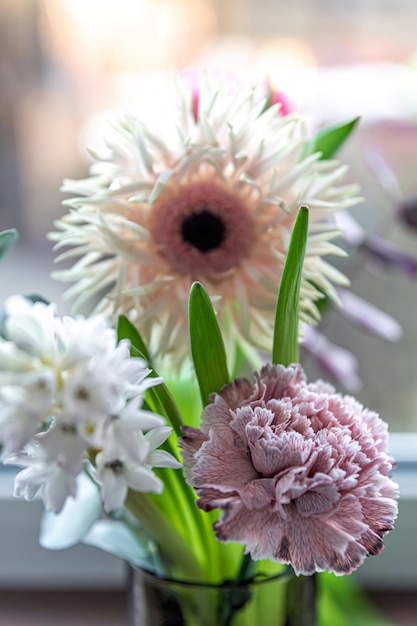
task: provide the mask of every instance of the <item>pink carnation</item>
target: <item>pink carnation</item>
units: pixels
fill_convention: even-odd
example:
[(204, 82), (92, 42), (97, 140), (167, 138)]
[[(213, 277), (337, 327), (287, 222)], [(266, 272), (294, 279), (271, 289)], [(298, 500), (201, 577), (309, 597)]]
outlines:
[(340, 575), (350, 573), (361, 565), (366, 556), (378, 554), (383, 548), (382, 537), (392, 528), (397, 512), (398, 487), (389, 476), (393, 464), (387, 453), (387, 425), (373, 412), (366, 409), (353, 398), (337, 394), (331, 386), (320, 381), (309, 385), (300, 364), (288, 367), (267, 365), (255, 377), (254, 386), (246, 378), (240, 378), (224, 387), (203, 412), (201, 430), (185, 426), (182, 446), (187, 481), (197, 490), (198, 506), (204, 510), (221, 509), (221, 518), (213, 525), (217, 538), (224, 542), (234, 541), (244, 544), (254, 561), (267, 558), (292, 565), (297, 574), (309, 575), (317, 571), (328, 570)]

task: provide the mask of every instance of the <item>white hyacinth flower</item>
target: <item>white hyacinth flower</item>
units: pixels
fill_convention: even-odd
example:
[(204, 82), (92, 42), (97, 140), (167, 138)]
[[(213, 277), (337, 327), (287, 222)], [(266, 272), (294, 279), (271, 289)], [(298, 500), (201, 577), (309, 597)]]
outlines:
[(18, 464), (26, 468), (18, 473), (15, 479), (14, 495), (30, 501), (40, 492), (46, 509), (54, 513), (59, 513), (69, 496), (76, 497), (76, 477), (82, 467), (75, 472), (64, 463), (60, 462), (59, 458), (50, 457), (38, 441), (34, 441), (29, 444), (24, 452), (6, 458), (4, 462), (8, 464)]
[(157, 425), (145, 434), (138, 429), (131, 431), (129, 438), (128, 431), (123, 428), (123, 419), (119, 421), (113, 421), (108, 430), (109, 435), (106, 439), (107, 445), (103, 446), (103, 450), (96, 457), (96, 469), (94, 473), (95, 480), (99, 483), (105, 510), (108, 512), (121, 507), (126, 497), (129, 488), (139, 491), (161, 493), (164, 483), (152, 472), (152, 467), (166, 467), (177, 469), (182, 465), (169, 452), (155, 449), (166, 441), (172, 431), (171, 427)]
[(199, 88), (197, 115), (189, 85), (177, 84), (175, 94), (161, 93), (167, 108), (165, 119), (139, 119), (132, 111), (113, 123), (103, 153), (93, 152), (95, 160), (90, 177), (81, 181), (65, 181), (63, 191), (76, 196), (66, 202), (71, 211), (56, 223), (57, 231), (50, 234), (58, 251), (67, 248), (56, 260), (78, 259), (71, 268), (54, 273), (56, 278), (73, 284), (67, 291), (68, 298), (75, 298), (74, 311), (99, 298), (95, 310), (115, 317), (124, 313), (137, 325), (153, 354), (170, 355), (177, 365), (187, 354), (187, 298), (193, 281), (202, 282), (213, 300), (230, 354), (236, 340), (249, 352), (253, 347), (270, 350), (277, 295), (293, 226), (300, 204), (310, 208), (310, 229), (301, 285), (300, 318), (310, 323), (320, 317), (315, 302), (324, 293), (336, 299), (335, 284), (346, 284), (346, 279), (322, 257), (329, 254), (344, 254), (332, 241), (337, 234), (333, 214), (357, 203), (356, 186), (341, 184), (347, 168), (335, 160), (320, 160), (320, 153), (311, 153), (311, 140), (307, 135), (305, 122), (298, 114), (279, 115), (277, 109), (259, 101), (256, 88), (207, 81)]
[[(127, 341), (117, 342), (116, 332), (102, 316), (83, 318), (56, 317), (54, 306), (41, 303), (33, 304), (21, 297), (15, 296), (6, 302), (5, 332), (0, 341), (0, 444), (3, 462), (17, 464), (26, 468), (16, 476), (15, 494), (29, 499), (40, 493), (48, 510), (59, 513), (68, 497), (76, 494), (76, 477), (82, 470), (86, 459), (98, 459), (97, 476), (103, 477), (102, 495), (106, 510), (115, 503), (122, 506), (128, 487), (159, 492), (163, 483), (152, 473), (152, 466), (179, 467), (179, 463), (165, 451), (160, 459), (149, 437), (153, 430), (160, 446), (172, 432), (165, 427), (162, 417), (142, 408), (146, 390), (162, 382), (162, 378), (148, 376), (151, 372), (143, 359), (130, 357), (130, 347)], [(124, 472), (117, 471), (121, 462)]]
[(55, 323), (55, 305), (46, 305), (41, 302), (32, 303), (28, 300), (17, 295), (9, 298), (6, 302), (4, 308), (6, 316), (5, 325), (7, 338), (14, 343), (16, 347), (29, 356), (54, 359), (56, 355), (56, 342), (55, 337), (51, 330)]
[(163, 483), (152, 471), (148, 465), (139, 463), (123, 455), (116, 455), (107, 450), (96, 456), (96, 468), (95, 477), (101, 488), (101, 494), (105, 510), (108, 512), (120, 508), (125, 500), (129, 489), (130, 488), (140, 492), (148, 492), (161, 493), (163, 489)]
[[(11, 372), (3, 377), (7, 382), (2, 381), (2, 372), (0, 372), (0, 435), (0, 442), (3, 438), (3, 455), (6, 456), (22, 448), (38, 430), (40, 418), (48, 415), (53, 405), (56, 383), (54, 371), (41, 365), (37, 371)], [(3, 348), (0, 344), (0, 355)]]
[[(109, 416), (108, 419), (100, 424), (100, 429), (97, 429), (91, 436), (92, 445), (105, 441), (111, 442), (115, 441), (122, 450), (129, 456), (142, 462), (144, 457), (143, 446), (141, 449), (139, 444), (144, 442), (135, 437), (135, 433), (151, 430), (155, 430), (165, 424), (164, 420), (159, 416), (147, 410), (141, 409), (141, 397), (136, 397), (125, 405), (125, 407), (116, 415)], [(166, 440), (166, 436), (162, 442)]]

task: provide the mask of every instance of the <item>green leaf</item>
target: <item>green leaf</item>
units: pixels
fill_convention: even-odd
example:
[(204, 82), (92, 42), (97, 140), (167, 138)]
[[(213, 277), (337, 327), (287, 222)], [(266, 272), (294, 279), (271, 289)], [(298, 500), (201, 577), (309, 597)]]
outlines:
[(229, 382), (229, 377), (227, 365), (225, 348), (216, 317), (211, 301), (205, 289), (201, 283), (195, 282), (191, 287), (189, 299), (189, 324), (191, 351), (202, 400), (204, 406), (208, 403), (210, 394), (214, 392), (218, 392), (223, 385)]
[(272, 357), (273, 363), (280, 364), (286, 366), (299, 361), (298, 335), (299, 331), (299, 297), (303, 265), (307, 241), (309, 213), (307, 207), (301, 207), (298, 214), (294, 227), (282, 277), (278, 298), (275, 321)]
[(359, 116), (346, 123), (333, 125), (318, 132), (313, 141), (312, 150), (313, 153), (320, 152), (322, 153), (320, 159), (331, 159), (347, 140), (357, 125), (360, 119)]
[[(162, 383), (148, 389), (146, 396), (150, 410), (165, 416), (174, 430), (177, 436), (181, 436), (182, 432), (181, 427), (183, 424), (181, 416), (174, 400), (171, 394), (165, 384)], [(131, 344), (131, 356), (143, 358), (147, 363), (151, 371), (149, 377), (157, 377), (159, 376), (153, 365), (147, 348), (137, 328), (124, 316), (120, 316), (118, 320), (117, 329), (118, 340), (128, 339)]]
[(120, 316), (118, 320), (117, 327), (117, 332), (118, 340), (127, 339), (130, 341), (131, 345), (135, 347), (143, 356), (150, 365), (151, 361), (149, 353), (145, 343), (136, 327), (124, 316)]
[(18, 240), (18, 234), (17, 230), (13, 229), (9, 229), (1, 232), (0, 235), (0, 260)]

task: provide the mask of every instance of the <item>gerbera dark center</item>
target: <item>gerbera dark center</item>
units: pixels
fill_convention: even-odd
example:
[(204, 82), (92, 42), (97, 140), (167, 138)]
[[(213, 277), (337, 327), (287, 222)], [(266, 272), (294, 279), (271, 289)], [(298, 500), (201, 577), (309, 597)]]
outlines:
[(209, 180), (194, 182), (177, 186), (173, 183), (167, 185), (152, 205), (149, 215), (149, 230), (157, 252), (170, 266), (173, 272), (196, 277), (215, 277), (217, 281), (227, 273), (233, 272), (244, 258), (248, 257), (256, 235), (251, 215), (251, 204), (241, 197), (234, 187), (230, 189), (214, 181)]
[(225, 224), (221, 218), (207, 210), (203, 210), (197, 213), (194, 213), (187, 217), (182, 224), (181, 231), (184, 240), (200, 251), (204, 253), (217, 248), (221, 246), (225, 238), (226, 232)]

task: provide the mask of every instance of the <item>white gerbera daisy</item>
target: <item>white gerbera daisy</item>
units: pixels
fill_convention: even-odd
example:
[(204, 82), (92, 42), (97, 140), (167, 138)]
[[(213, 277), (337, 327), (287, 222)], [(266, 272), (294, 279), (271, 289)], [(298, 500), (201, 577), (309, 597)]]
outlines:
[(331, 241), (337, 233), (331, 215), (356, 203), (356, 186), (338, 184), (345, 175), (346, 167), (333, 160), (320, 160), (320, 153), (312, 154), (303, 119), (296, 115), (279, 116), (276, 107), (267, 108), (256, 95), (256, 89), (239, 88), (233, 91), (225, 84), (215, 85), (206, 80), (199, 93), (199, 112), (194, 116), (191, 90), (185, 85), (177, 86), (177, 101), (162, 94), (171, 110), (155, 130), (130, 113), (115, 123), (106, 154), (96, 155), (91, 177), (81, 181), (66, 181), (62, 190), (80, 196), (67, 201), (71, 211), (55, 224), (59, 231), (50, 234), (58, 249), (71, 247), (56, 260), (81, 257), (71, 268), (54, 274), (57, 279), (73, 283), (66, 296), (75, 298), (74, 310), (80, 310), (88, 300), (94, 302), (95, 310), (114, 317), (124, 313), (137, 325), (154, 354), (171, 354), (178, 364), (187, 353), (187, 299), (191, 284), (197, 280), (203, 283), (215, 305), (226, 341), (230, 347), (237, 341), (247, 350), (253, 347), (270, 351), (277, 295), (294, 220), (301, 204), (310, 207), (310, 232), (301, 290), (301, 319), (309, 323), (319, 316), (314, 302), (322, 295), (316, 287), (335, 298), (333, 283), (345, 283), (345, 278), (321, 257), (330, 253), (343, 254)]

